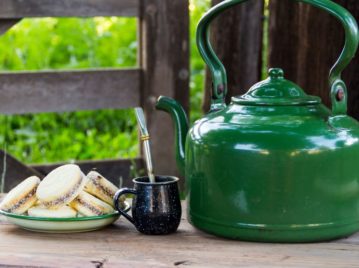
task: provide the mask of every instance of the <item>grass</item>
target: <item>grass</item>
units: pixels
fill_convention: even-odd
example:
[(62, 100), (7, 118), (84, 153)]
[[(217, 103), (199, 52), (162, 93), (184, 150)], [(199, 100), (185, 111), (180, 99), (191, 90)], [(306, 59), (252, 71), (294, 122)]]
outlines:
[[(64, 19), (47, 18), (43, 19), (25, 19), (0, 38), (0, 69), (4, 71), (61, 69), (74, 69), (136, 66), (137, 43), (136, 38), (136, 30), (137, 24), (135, 19), (119, 18), (96, 18), (90, 19), (68, 18)], [(92, 159), (98, 159), (124, 157), (135, 157), (138, 153), (136, 123), (132, 110), (106, 110), (98, 112), (85, 111), (59, 114), (54, 113), (7, 116), (0, 116), (0, 142), (13, 155), (26, 163), (37, 163)]]
[[(5, 71), (63, 69), (76, 69), (118, 67), (133, 67), (137, 65), (137, 51), (138, 43), (136, 39), (137, 23), (136, 19), (111, 17), (107, 18), (58, 18), (24, 19), (0, 38), (0, 70)], [(24, 115), (0, 115), (0, 141), (3, 148), (20, 160), (26, 163), (39, 163), (90, 159), (131, 158), (139, 154), (136, 123), (133, 111), (129, 110), (104, 110), (93, 112), (88, 111), (61, 113), (30, 114)], [(201, 106), (204, 70), (204, 65), (197, 51), (194, 38), (191, 38), (191, 108), (191, 121), (201, 116)], [(194, 37), (197, 22), (209, 5), (210, 0), (190, 0), (191, 23), (190, 34)]]
[[(24, 19), (4, 35), (0, 37), (0, 71), (11, 71), (32, 70), (106, 68), (111, 67), (115, 68), (134, 67), (138, 65), (136, 56), (138, 47), (137, 36), (137, 22), (135, 18), (100, 17), (96, 18), (58, 18)], [(6, 150), (25, 163), (39, 163), (95, 159), (128, 158), (136, 157), (139, 153), (136, 122), (133, 109), (126, 110), (104, 110), (92, 112), (88, 111), (61, 113), (30, 114), (9, 116), (0, 114), (0, 138), (1, 148)], [(197, 24), (202, 15), (210, 7), (210, 0), (190, 0), (190, 44), (191, 50), (190, 65), (191, 69), (190, 90), (190, 118), (192, 122), (202, 115), (201, 107), (203, 95), (205, 67), (196, 47), (195, 34)], [(264, 22), (263, 55), (267, 55), (268, 31), (268, 23), (267, 18)], [(263, 76), (266, 75), (267, 58), (263, 56)], [(268, 18), (268, 2), (266, 0), (265, 17)]]

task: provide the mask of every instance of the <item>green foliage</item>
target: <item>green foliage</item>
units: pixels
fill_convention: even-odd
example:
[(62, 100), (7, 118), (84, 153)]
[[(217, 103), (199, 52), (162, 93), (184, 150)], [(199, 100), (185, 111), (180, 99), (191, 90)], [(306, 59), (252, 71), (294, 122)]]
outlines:
[(133, 112), (129, 109), (121, 112), (113, 110), (107, 110), (97, 113), (96, 115), (92, 112), (83, 112), (56, 114), (55, 113), (39, 115), (32, 115), (5, 117), (0, 117), (0, 125), (5, 134), (0, 136), (6, 142), (8, 151), (29, 163), (44, 162), (69, 161), (77, 159), (100, 159), (118, 157), (135, 157), (138, 153), (136, 124)]
[(264, 4), (264, 8), (263, 25), (263, 34), (262, 53), (262, 62), (261, 79), (266, 79), (268, 75), (268, 54), (269, 28), (269, 0), (265, 0)]
[[(111, 18), (94, 18), (90, 19), (66, 18), (25, 19), (0, 38), (0, 69), (5, 70), (79, 69), (83, 68), (120, 67), (135, 66), (137, 50), (136, 31), (137, 24), (136, 19), (109, 17)], [(58, 114), (52, 113), (47, 114), (14, 116), (0, 116), (0, 141), (7, 146), (7, 150), (26, 163), (52, 162), (69, 160), (98, 159), (121, 157), (134, 157), (138, 154), (137, 133), (134, 113), (130, 110), (106, 110), (98, 112), (79, 112)]]
[(191, 56), (190, 61), (191, 65), (190, 96), (190, 105), (191, 109), (190, 113), (192, 122), (196, 120), (201, 117), (202, 113), (201, 109), (202, 101), (204, 94), (209, 94), (208, 92), (204, 93), (203, 91), (204, 85), (205, 65), (197, 49), (196, 42), (196, 29), (198, 22), (202, 16), (205, 11), (210, 7), (210, 0), (190, 0), (190, 6), (191, 17), (190, 30), (191, 52)]
[(136, 19), (109, 17), (107, 18), (93, 18), (89, 19), (73, 18), (55, 18), (33, 19), (24, 19), (14, 27), (10, 31), (0, 38), (0, 69), (5, 70), (30, 70), (53, 69), (70, 69), (87, 68), (110, 67), (119, 67), (136, 66), (137, 43), (136, 36)]
[[(71, 69), (113, 67), (132, 67), (137, 65), (137, 50), (138, 44), (136, 38), (137, 19), (111, 17), (105, 18), (59, 18), (25, 19), (0, 38), (0, 70), (8, 71), (56, 69)], [(103, 110), (94, 112), (85, 111), (59, 114), (51, 113), (31, 115), (0, 116), (0, 141), (9, 152), (26, 163), (34, 163), (94, 159), (125, 157), (134, 157), (139, 154), (136, 121), (132, 110)], [(190, 0), (191, 20), (191, 85), (191, 120), (198, 118), (201, 114), (200, 107), (203, 94), (203, 86), (204, 64), (199, 55), (195, 43), (195, 30), (197, 22), (209, 5), (210, 0)]]
[(190, 0), (190, 6), (189, 6), (191, 14), (190, 32), (191, 44), (191, 76), (190, 87), (191, 93), (190, 104), (191, 110), (190, 114), (190, 118), (192, 122), (198, 119), (202, 114), (201, 108), (203, 96), (204, 92), (203, 93), (204, 83), (205, 65), (197, 49), (196, 40), (196, 30), (198, 22), (204, 13), (210, 6), (211, 0)]

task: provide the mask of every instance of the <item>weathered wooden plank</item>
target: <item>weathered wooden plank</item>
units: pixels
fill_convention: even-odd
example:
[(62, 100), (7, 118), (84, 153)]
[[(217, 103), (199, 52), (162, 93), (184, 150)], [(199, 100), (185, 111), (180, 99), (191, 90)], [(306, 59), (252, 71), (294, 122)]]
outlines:
[[(359, 62), (358, 51), (357, 54), (349, 65), (344, 71), (342, 76), (344, 81), (345, 81), (348, 89), (348, 97), (349, 95), (348, 104), (348, 113), (352, 116), (359, 120), (359, 92), (358, 88), (359, 82)], [(343, 44), (343, 39), (340, 39), (340, 35), (343, 34), (343, 30), (341, 28), (340, 24), (336, 21), (332, 20), (332, 24), (328, 26), (329, 31), (334, 35), (333, 38), (337, 44), (338, 48), (342, 48)], [(354, 17), (359, 23), (359, 2), (355, 0), (345, 0), (340, 1), (335, 1), (342, 5), (349, 10)], [(336, 33), (339, 34), (339, 35), (334, 34)], [(336, 56), (339, 54), (335, 54)]]
[(62, 71), (19, 73), (4, 73), (0, 74), (0, 113), (11, 114), (33, 113), (44, 112), (56, 112), (82, 110), (89, 110), (117, 108), (126, 108), (138, 106), (140, 103), (140, 82), (141, 71), (137, 69), (129, 69), (127, 70), (104, 70), (82, 71)]
[(334, 63), (334, 57), (338, 56), (339, 50), (333, 46), (333, 34), (326, 30), (328, 22), (333, 19), (322, 11), (305, 4), (299, 4), (292, 1), (285, 0), (283, 1), (271, 1), (270, 6), (270, 16), (269, 34), (270, 38), (269, 43), (269, 67), (280, 67), (284, 70), (286, 78), (290, 79), (297, 83), (308, 93), (321, 96), (325, 104), (329, 105), (329, 92), (327, 79), (330, 67), (330, 63)]
[(29, 17), (69, 17), (73, 16), (80, 17), (109, 16), (138, 16), (139, 10), (140, 0), (100, 0), (102, 1), (94, 0), (37, 0), (0, 0), (0, 18), (7, 19)]
[(41, 178), (43, 177), (43, 174), (32, 168), (25, 165), (9, 154), (4, 152), (3, 150), (0, 150), (0, 193), (9, 191), (23, 180), (31, 176), (35, 175)]
[(0, 35), (4, 34), (7, 31), (17, 23), (21, 20), (19, 19), (0, 19)]
[[(226, 11), (213, 21), (210, 28), (212, 44), (214, 49), (226, 68), (228, 79), (228, 92), (226, 100), (228, 103), (233, 95), (240, 95), (244, 93), (255, 83), (259, 81), (261, 77), (262, 59), (263, 8), (263, 0), (258, 1), (249, 1)], [(212, 84), (212, 77), (207, 69), (206, 76), (203, 109), (205, 113), (209, 109), (210, 95)], [(212, 0), (213, 5), (218, 4), (224, 0)]]
[[(284, 69), (286, 77), (296, 82), (309, 94), (320, 96), (325, 104), (330, 107), (328, 76), (331, 67), (339, 55), (343, 45), (343, 30), (341, 24), (335, 18), (321, 10), (304, 4), (293, 3), (293, 1), (285, 0), (272, 0), (270, 6), (270, 38), (269, 63), (270, 67), (280, 67)], [(359, 58), (355, 57), (343, 74), (343, 80), (347, 83), (349, 97), (348, 106), (349, 114), (359, 119), (359, 94), (357, 87), (359, 80), (358, 72), (359, 70)], [(352, 0), (336, 0), (336, 2), (344, 6), (359, 20), (359, 5), (358, 1)]]
[[(82, 171), (86, 174), (91, 170), (95, 170), (114, 183), (114, 184), (119, 186), (121, 181), (125, 187), (133, 186), (132, 180), (135, 176), (139, 176), (143, 175), (143, 160), (139, 158), (134, 159), (104, 160), (81, 161), (74, 162), (79, 165)], [(32, 168), (40, 173), (44, 174), (48, 174), (51, 170), (66, 163), (54, 163), (52, 164), (43, 164), (31, 165), (31, 169)]]
[(293, 1), (287, 0), (277, 1), (279, 0), (271, 0), (269, 6), (270, 11), (269, 28), (269, 42), (268, 46), (269, 58), (268, 67), (278, 67), (284, 69), (286, 78), (294, 81), (300, 83), (296, 76), (297, 69), (301, 68), (303, 67), (298, 65), (297, 54), (300, 39), (298, 31), (299, 23), (298, 13), (297, 11), (299, 4)]
[(359, 233), (344, 239), (326, 243), (292, 244), (251, 243), (220, 238), (202, 232), (192, 227), (187, 220), (186, 205), (183, 201), (182, 208), (184, 213), (177, 234), (162, 236), (148, 236), (139, 234), (129, 222), (122, 218), (113, 225), (100, 231), (74, 234), (55, 234), (35, 233), (19, 229), (7, 223), (0, 217), (0, 232), (1, 238), (0, 249), (0, 266), (6, 266), (10, 265), (40, 267), (62, 267), (66, 266), (77, 267), (101, 267), (134, 267), (246, 267), (321, 267), (325, 268), (342, 267), (358, 267), (359, 239)]
[(188, 112), (189, 102), (189, 26), (188, 0), (174, 0), (170, 1), (154, 0), (143, 0), (140, 18), (140, 65), (144, 70), (144, 74), (142, 86), (142, 106), (146, 109), (148, 125), (152, 143), (155, 173), (160, 174), (176, 175), (177, 171), (174, 154), (174, 137), (170, 117), (163, 112), (155, 110), (155, 104), (156, 100), (159, 95), (164, 95), (178, 99)]
[[(132, 179), (135, 177), (144, 175), (144, 169), (143, 160), (139, 157), (134, 159), (125, 159), (103, 160), (97, 160), (79, 161), (74, 163), (79, 165), (82, 171), (86, 174), (92, 170), (96, 170), (111, 181), (116, 185), (122, 185), (125, 187), (133, 186)], [(8, 154), (6, 154), (0, 149), (0, 186), (2, 181), (4, 182), (3, 189), (0, 190), (7, 192), (18, 184), (27, 177), (35, 175), (42, 178), (52, 170), (66, 163), (35, 164), (27, 166)]]

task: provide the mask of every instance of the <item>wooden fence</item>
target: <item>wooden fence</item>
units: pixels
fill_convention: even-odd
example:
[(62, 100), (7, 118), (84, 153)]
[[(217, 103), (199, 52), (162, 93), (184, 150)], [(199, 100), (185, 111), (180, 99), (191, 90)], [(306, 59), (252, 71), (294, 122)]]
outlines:
[[(112, 69), (69, 71), (55, 71), (4, 73), (0, 73), (0, 113), (7, 114), (15, 114), (105, 109), (112, 108), (119, 109), (140, 106), (144, 107), (152, 139), (153, 155), (156, 173), (161, 174), (177, 174), (173, 152), (173, 136), (170, 118), (162, 112), (155, 112), (154, 105), (158, 95), (172, 96), (178, 100), (188, 109), (189, 97), (189, 52), (188, 33), (189, 29), (188, 0), (100, 0), (0, 0), (0, 33), (4, 33), (23, 18), (30, 17), (78, 17), (115, 16), (138, 17), (138, 40), (139, 44), (138, 63), (139, 67), (130, 69)], [(1, 152), (1, 163), (6, 163), (0, 172), (5, 174), (5, 191), (9, 190), (16, 184), (27, 176), (33, 174), (44, 175), (59, 164), (26, 166), (12, 157)], [(96, 168), (99, 172), (113, 180), (117, 180), (119, 176), (123, 177), (125, 185), (130, 185), (130, 166), (135, 163), (137, 168), (141, 168), (143, 164), (142, 157), (131, 160), (87, 161), (79, 163), (86, 173), (90, 168)]]
[[(242, 94), (247, 91), (249, 87), (261, 79), (261, 70), (264, 62), (268, 61), (268, 67), (279, 67), (284, 69), (285, 77), (297, 83), (309, 94), (320, 96), (326, 105), (330, 105), (328, 78), (329, 70), (338, 56), (344, 44), (344, 33), (340, 23), (335, 18), (319, 9), (291, 0), (271, 0), (269, 6), (269, 18), (263, 16), (264, 0), (251, 0), (228, 11), (216, 20), (212, 28), (213, 45), (227, 68), (229, 88), (229, 95), (235, 95)], [(343, 73), (343, 78), (347, 85), (349, 98), (348, 105), (348, 113), (359, 120), (359, 56), (356, 56), (348, 67)], [(355, 0), (333, 0), (349, 10), (359, 22), (359, 2)], [(208, 106), (208, 94), (210, 85), (210, 79), (207, 73), (205, 103), (205, 111)], [(222, 0), (211, 0), (215, 4)], [(263, 39), (268, 36), (267, 40)]]
[[(49, 72), (6, 74), (0, 75), (0, 113), (16, 113), (54, 111), (65, 111), (83, 109), (124, 108), (142, 105), (146, 111), (152, 139), (157, 173), (176, 174), (173, 152), (173, 136), (169, 117), (163, 113), (154, 111), (154, 104), (157, 96), (161, 94), (177, 98), (188, 111), (188, 79), (189, 73), (188, 60), (188, 0), (101, 0), (1, 0), (0, 5), (0, 32), (5, 31), (23, 17), (60, 16), (133, 16), (139, 17), (139, 68), (127, 70), (94, 70), (67, 72)], [(243, 94), (252, 85), (261, 79), (263, 63), (268, 62), (268, 67), (282, 67), (287, 78), (299, 84), (307, 93), (320, 96), (326, 105), (330, 105), (329, 97), (328, 78), (329, 69), (343, 46), (343, 33), (340, 23), (334, 18), (320, 10), (292, 0), (271, 0), (269, 7), (269, 20), (264, 15), (264, 0), (251, 0), (227, 12), (216, 20), (211, 29), (214, 47), (226, 66), (229, 78), (229, 96)], [(343, 77), (347, 84), (349, 97), (349, 114), (359, 119), (359, 92), (356, 88), (359, 83), (359, 57), (356, 57), (345, 71)], [(111, 161), (81, 163), (85, 170), (95, 166), (108, 177), (122, 173), (128, 185), (130, 160)], [(334, 0), (349, 10), (359, 21), (359, 4), (357, 0)], [(42, 174), (48, 172), (54, 165), (32, 167)], [(210, 79), (207, 74), (205, 99), (208, 100)], [(138, 166), (142, 166), (142, 158), (134, 160)], [(13, 160), (14, 166), (23, 165)], [(22, 179), (18, 174), (11, 174), (17, 178)], [(214, 5), (222, 0), (213, 0)], [(15, 168), (8, 171), (16, 173)], [(209, 102), (205, 101), (204, 110)], [(6, 187), (12, 187), (10, 182)]]

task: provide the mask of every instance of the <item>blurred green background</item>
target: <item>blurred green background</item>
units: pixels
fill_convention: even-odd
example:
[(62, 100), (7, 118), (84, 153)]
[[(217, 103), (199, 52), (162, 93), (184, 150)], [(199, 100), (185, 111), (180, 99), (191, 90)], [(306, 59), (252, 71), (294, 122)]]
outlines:
[[(136, 56), (138, 44), (136, 39), (137, 23), (135, 18), (100, 17), (91, 19), (73, 18), (58, 18), (24, 19), (0, 38), (0, 71), (7, 71), (59, 69), (73, 69), (119, 67), (124, 68), (137, 66)], [(2, 148), (12, 154), (25, 163), (39, 163), (77, 160), (136, 157), (139, 153), (136, 122), (133, 111), (129, 110), (104, 110), (93, 112), (87, 111), (63, 113), (59, 114), (51, 113), (31, 115), (0, 116), (0, 141)], [(197, 22), (210, 5), (210, 0), (190, 0), (191, 76), (190, 86), (191, 102), (190, 116), (192, 122), (201, 115), (201, 101), (203, 93), (204, 64), (197, 51), (194, 38)]]

